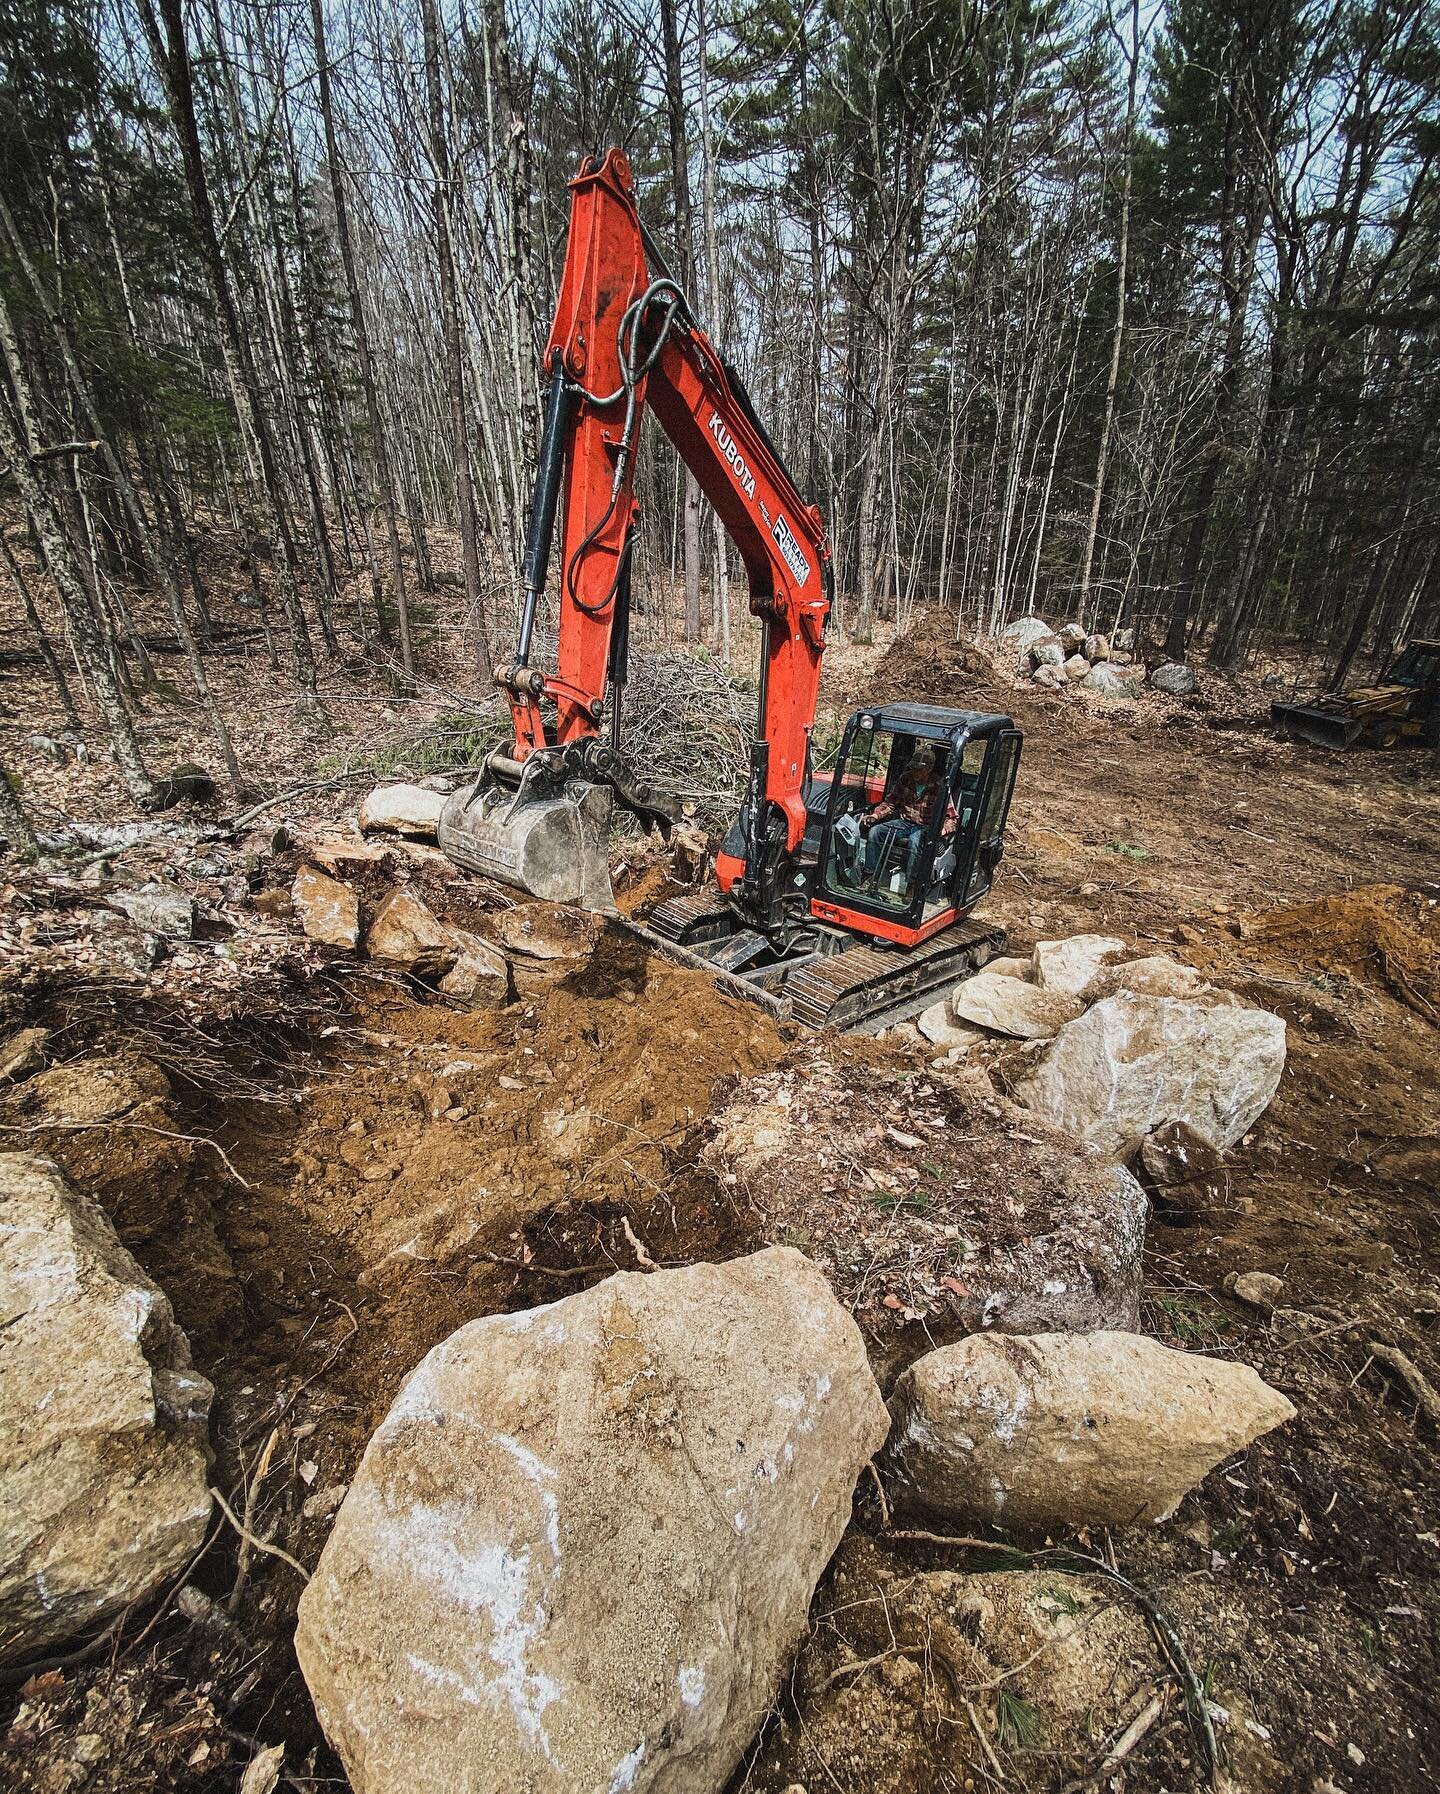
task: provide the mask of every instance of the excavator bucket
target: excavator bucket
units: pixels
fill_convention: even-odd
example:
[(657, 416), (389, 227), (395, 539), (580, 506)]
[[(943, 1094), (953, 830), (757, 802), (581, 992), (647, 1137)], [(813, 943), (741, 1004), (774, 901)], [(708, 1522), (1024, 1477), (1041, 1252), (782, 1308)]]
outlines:
[(1363, 732), (1364, 721), (1342, 709), (1276, 703), (1271, 706), (1272, 725), (1284, 735), (1329, 750), (1342, 751), (1353, 746)]
[(549, 902), (574, 905), (604, 913), (616, 912), (608, 860), (608, 842), (613, 793), (608, 785), (576, 777), (537, 754), (523, 765), (498, 752), (489, 756), (473, 783), (451, 795), (441, 813), (437, 833), (442, 850), (460, 866)]

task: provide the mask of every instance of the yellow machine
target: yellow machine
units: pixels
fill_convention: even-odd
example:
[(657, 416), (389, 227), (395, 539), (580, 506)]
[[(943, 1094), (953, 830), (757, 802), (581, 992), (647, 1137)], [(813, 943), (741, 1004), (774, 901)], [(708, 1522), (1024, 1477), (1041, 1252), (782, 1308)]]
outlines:
[(1388, 749), (1404, 741), (1435, 747), (1440, 746), (1440, 640), (1415, 640), (1409, 643), (1375, 685), (1323, 695), (1310, 705), (1274, 703), (1271, 711), (1272, 723), (1285, 735), (1338, 752), (1362, 743)]

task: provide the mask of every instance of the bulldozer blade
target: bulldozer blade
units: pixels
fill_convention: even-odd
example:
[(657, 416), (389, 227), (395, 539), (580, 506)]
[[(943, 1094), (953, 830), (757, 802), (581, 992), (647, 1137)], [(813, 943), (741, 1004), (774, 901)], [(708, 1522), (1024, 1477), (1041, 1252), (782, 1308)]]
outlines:
[(1276, 703), (1271, 708), (1272, 725), (1287, 736), (1331, 751), (1342, 751), (1353, 746), (1363, 732), (1363, 721), (1341, 711), (1328, 710), (1317, 707)]
[(608, 839), (613, 795), (609, 787), (579, 779), (551, 780), (538, 767), (512, 784), (488, 764), (472, 784), (451, 795), (441, 812), (437, 834), (442, 851), (460, 866), (548, 902), (577, 905), (588, 910), (614, 915), (615, 905), (608, 860)]

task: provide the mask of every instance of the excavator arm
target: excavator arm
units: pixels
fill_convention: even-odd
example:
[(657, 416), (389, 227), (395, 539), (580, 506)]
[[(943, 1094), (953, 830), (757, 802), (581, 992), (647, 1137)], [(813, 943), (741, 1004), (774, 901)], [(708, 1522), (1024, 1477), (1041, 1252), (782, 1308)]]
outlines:
[[(806, 826), (807, 749), (814, 720), (829, 601), (829, 550), (819, 512), (802, 500), (736, 376), (699, 327), (640, 223), (625, 155), (613, 150), (585, 166), (573, 183), (568, 252), (545, 361), (550, 383), (524, 563), (525, 596), (516, 656), (495, 675), (512, 708), (515, 740), (502, 768), (520, 783), (531, 760), (613, 789), (620, 801), (643, 814), (656, 814), (655, 800), (619, 754), (619, 722), (627, 671), (630, 559), (640, 518), (634, 480), (644, 414), (649, 407), (713, 505), (746, 567), (750, 608), (764, 629), (757, 737), (752, 746), (746, 810), (746, 870), (739, 895), (759, 918), (775, 913), (784, 863), (800, 846)], [(548, 674), (530, 665), (536, 614), (547, 580), (557, 510), (560, 518), (557, 670)], [(508, 875), (491, 852), (476, 869)]]

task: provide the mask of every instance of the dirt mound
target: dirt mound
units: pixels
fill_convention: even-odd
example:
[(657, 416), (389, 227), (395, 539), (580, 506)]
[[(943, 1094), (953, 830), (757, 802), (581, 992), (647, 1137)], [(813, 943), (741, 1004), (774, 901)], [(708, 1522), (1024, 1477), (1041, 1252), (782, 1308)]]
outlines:
[(780, 1068), (746, 1082), (716, 1118), (705, 1161), (753, 1205), (765, 1235), (811, 1255), (877, 1343), (904, 1359), (910, 1334), (921, 1348), (985, 1327), (1024, 1332), (1135, 1325), (1144, 1198), (1127, 1175), (998, 1096), (984, 1074), (917, 1076), (913, 1065), (877, 1043), (853, 1039), (807, 1042)]
[(962, 632), (958, 637), (955, 614), (938, 607), (920, 611), (903, 634), (899, 634), (880, 658), (865, 686), (871, 700), (925, 699), (955, 705), (967, 694), (981, 696), (995, 671), (987, 654)]
[(1252, 914), (1244, 919), (1244, 937), (1271, 956), (1283, 958), (1318, 977), (1338, 973), (1382, 988), (1432, 1024), (1440, 1025), (1440, 905), (1435, 897), (1393, 885), (1371, 885), (1310, 902)]
[(847, 1535), (816, 1597), (813, 1627), (792, 1675), (793, 1704), (783, 1706), (745, 1782), (757, 1794), (788, 1794), (797, 1766), (824, 1765), (830, 1775), (805, 1781), (809, 1789), (837, 1787), (887, 1794), (994, 1787), (1058, 1787), (1094, 1764), (1103, 1739), (1114, 1736), (1154, 1688), (1159, 1656), (1138, 1611), (1114, 1599), (1103, 1583), (1051, 1569), (964, 1573), (920, 1570), (854, 1529)]

